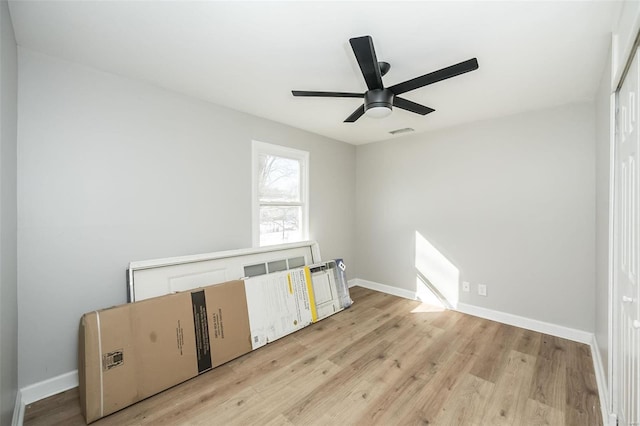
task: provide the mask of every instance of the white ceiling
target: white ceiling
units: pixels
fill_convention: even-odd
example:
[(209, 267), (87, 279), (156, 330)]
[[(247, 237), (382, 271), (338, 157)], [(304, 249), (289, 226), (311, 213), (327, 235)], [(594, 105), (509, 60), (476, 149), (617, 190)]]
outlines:
[[(604, 67), (612, 27), (618, 21), (622, 3), (609, 1), (407, 2), (300, 2), (73, 1), (10, 1), (10, 11), (19, 46), (129, 77), (145, 80), (172, 90), (349, 143), (359, 144), (393, 138), (388, 131), (408, 127), (422, 132), (473, 121), (592, 99)], [(342, 123), (363, 101), (359, 99), (324, 98), (293, 98), (291, 89), (363, 92), (367, 89), (347, 40), (353, 36), (372, 35), (378, 60), (391, 62), (391, 70), (383, 79), (385, 87), (475, 57), (479, 60), (479, 70), (403, 94), (405, 98), (437, 109), (426, 117), (397, 109), (386, 119), (363, 117), (355, 123)]]

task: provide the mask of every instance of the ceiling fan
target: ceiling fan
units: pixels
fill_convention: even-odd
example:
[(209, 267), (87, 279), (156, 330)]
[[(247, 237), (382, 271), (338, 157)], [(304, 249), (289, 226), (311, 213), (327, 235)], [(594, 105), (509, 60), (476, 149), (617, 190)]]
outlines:
[(425, 115), (436, 110), (397, 96), (406, 92), (478, 69), (478, 63), (476, 58), (471, 59), (385, 88), (381, 78), (390, 70), (390, 64), (386, 62), (378, 62), (376, 56), (372, 39), (369, 35), (349, 39), (354, 53), (368, 88), (365, 93), (312, 91), (306, 91), (292, 90), (293, 96), (312, 97), (327, 97), (364, 98), (364, 104), (354, 111), (344, 122), (353, 123), (365, 113), (369, 116), (379, 118), (387, 116), (391, 113), (393, 106), (418, 114)]

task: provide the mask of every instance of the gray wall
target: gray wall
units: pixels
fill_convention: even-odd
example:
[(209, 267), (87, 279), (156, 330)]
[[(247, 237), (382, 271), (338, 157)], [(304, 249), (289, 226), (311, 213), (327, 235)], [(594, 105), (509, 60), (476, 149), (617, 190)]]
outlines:
[(17, 142), (17, 48), (7, 2), (1, 0), (0, 5), (0, 153), (0, 425), (9, 425), (11, 421), (18, 384), (17, 368), (18, 362), (17, 352), (18, 332), (17, 281), (17, 182), (16, 156)]
[(125, 270), (129, 261), (251, 247), (251, 139), (310, 151), (310, 237), (319, 240), (323, 258), (344, 257), (348, 264), (354, 258), (355, 147), (190, 98), (149, 85), (20, 49), (18, 180), (18, 226), (19, 318), (21, 326), (19, 341), (19, 383), (21, 387), (76, 369), (77, 328), (81, 313), (125, 302)]
[[(592, 332), (594, 327), (595, 260), (595, 174), (594, 105), (586, 103), (572, 105), (462, 126), (452, 129), (357, 147), (356, 190), (357, 194), (356, 277), (409, 290), (416, 290), (415, 242), (416, 230), (459, 270), (461, 280), (471, 281), (472, 293), (459, 292), (461, 302)], [(488, 297), (477, 296), (477, 283), (488, 285)]]
[(610, 272), (609, 265), (609, 235), (610, 157), (610, 106), (611, 84), (611, 62), (608, 58), (596, 96), (596, 216), (596, 274), (595, 315), (595, 333), (605, 374), (608, 375), (609, 341), (609, 276)]

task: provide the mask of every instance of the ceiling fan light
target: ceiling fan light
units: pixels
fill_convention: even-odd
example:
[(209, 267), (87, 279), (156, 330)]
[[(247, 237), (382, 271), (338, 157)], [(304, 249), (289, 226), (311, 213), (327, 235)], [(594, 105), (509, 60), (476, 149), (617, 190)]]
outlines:
[(364, 100), (365, 114), (370, 117), (377, 118), (383, 118), (388, 116), (392, 113), (393, 97), (393, 93), (387, 89), (373, 89), (366, 92), (364, 96)]
[(375, 106), (367, 109), (366, 109), (365, 113), (368, 117), (377, 118), (383, 118), (388, 116), (391, 114), (392, 110), (390, 107), (386, 106)]

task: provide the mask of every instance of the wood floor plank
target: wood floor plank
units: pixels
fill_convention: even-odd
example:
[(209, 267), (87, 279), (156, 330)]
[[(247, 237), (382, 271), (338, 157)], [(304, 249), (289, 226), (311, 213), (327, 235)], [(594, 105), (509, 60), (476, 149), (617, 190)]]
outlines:
[(427, 385), (421, 389), (406, 403), (398, 407), (402, 411), (396, 414), (400, 424), (430, 424), (439, 415), (440, 411), (447, 401), (455, 392), (456, 387), (469, 369), (471, 355), (455, 352), (447, 362), (441, 365), (433, 376), (429, 380)]
[(490, 344), (484, 346), (482, 351), (477, 354), (476, 360), (472, 368), (471, 373), (485, 380), (495, 383), (500, 375), (501, 371), (504, 367), (509, 356), (514, 341), (517, 337), (518, 329), (509, 325), (499, 324), (494, 334), (483, 336)]
[(154, 420), (153, 425), (164, 426), (171, 426), (179, 423), (186, 424), (200, 424), (204, 425), (217, 424), (223, 425), (233, 423), (240, 413), (244, 413), (249, 407), (253, 407), (261, 401), (262, 397), (252, 387), (241, 388), (240, 391), (224, 402), (214, 405), (204, 404), (194, 407), (187, 411), (181, 411), (177, 416), (165, 416)]
[(74, 388), (57, 395), (51, 398), (56, 398), (56, 403), (51, 405), (44, 404), (40, 402), (28, 405), (25, 408), (24, 424), (29, 424), (35, 426), (65, 424), (80, 416), (80, 407), (78, 403), (78, 388)]
[(495, 384), (482, 379), (471, 374), (465, 374), (456, 389), (448, 399), (432, 423), (435, 425), (447, 426), (452, 425), (465, 425), (472, 426), (481, 425), (482, 418), (477, 414), (484, 412), (489, 396), (494, 392)]
[(323, 417), (331, 424), (357, 424), (358, 418), (371, 409), (370, 401), (382, 395), (387, 390), (382, 387), (376, 385), (366, 378), (359, 381), (356, 385), (345, 397), (345, 401), (348, 401), (349, 406), (349, 410), (342, 410), (339, 412), (336, 410), (331, 410)]
[(413, 396), (426, 386), (431, 378), (437, 373), (437, 364), (430, 362), (415, 370), (408, 369), (386, 389), (386, 392), (373, 400), (371, 406), (371, 410), (367, 411), (355, 424), (377, 424), (382, 425), (391, 423), (398, 418), (393, 416), (402, 411), (400, 407), (409, 403)]
[(253, 371), (268, 370), (282, 366), (287, 365), (287, 363), (293, 361), (306, 354), (307, 348), (308, 347), (294, 339), (282, 338), (259, 349), (262, 352), (254, 351), (248, 353), (228, 364), (233, 370), (242, 371), (249, 369)]
[(477, 320), (481, 320), (478, 324), (477, 330), (474, 331), (482, 338), (476, 338), (476, 336), (470, 336), (458, 349), (458, 351), (472, 355), (479, 356), (487, 351), (489, 345), (493, 345), (495, 343), (490, 338), (496, 334), (500, 324), (496, 322), (477, 318)]
[(528, 354), (534, 356), (538, 355), (542, 339), (542, 334), (529, 330), (521, 329), (519, 334), (514, 344), (514, 349), (519, 352)]
[(170, 392), (164, 392), (135, 404), (137, 410), (124, 409), (99, 421), (109, 420), (109, 424), (117, 425), (122, 424), (138, 424), (142, 425), (155, 424), (161, 419), (177, 422), (183, 417), (183, 413), (187, 413), (202, 406), (206, 406), (211, 401), (226, 401), (246, 387), (242, 378), (234, 373), (230, 366), (225, 365), (170, 389)]
[[(350, 292), (355, 305), (346, 310), (159, 394), (95, 422), (94, 426), (129, 425), (390, 425), (425, 423), (443, 425), (602, 425), (591, 355), (588, 346), (483, 319), (356, 287)], [(83, 425), (76, 388), (27, 406), (24, 425)]]
[(602, 420), (594, 374), (586, 370), (576, 370), (572, 368), (567, 368), (567, 404), (565, 408), (565, 416), (567, 424), (572, 425), (581, 425), (602, 424)]
[(495, 383), (495, 390), (488, 401), (482, 422), (484, 424), (497, 426), (504, 425), (524, 424), (525, 410), (528, 397), (530, 384), (533, 376), (535, 361), (535, 357), (511, 349), (505, 361), (506, 363)]
[(345, 395), (351, 393), (358, 384), (360, 379), (366, 371), (375, 369), (380, 367), (386, 358), (385, 352), (391, 345), (390, 341), (382, 340), (369, 348), (356, 359), (349, 363), (344, 368), (321, 387), (308, 392), (283, 414), (292, 422), (296, 424), (310, 424), (318, 417), (318, 413), (323, 413), (334, 408), (336, 404), (344, 401)]
[[(287, 339), (295, 340), (307, 348), (322, 347), (329, 351), (333, 351), (347, 343), (351, 343), (378, 327), (389, 318), (382, 315), (385, 313), (376, 308), (368, 308), (355, 315), (348, 321), (338, 320), (336, 315), (290, 335)], [(359, 311), (353, 310), (349, 312), (357, 312)]]
[(566, 361), (565, 357), (555, 356), (550, 359), (543, 357), (537, 357), (529, 397), (538, 402), (562, 410), (566, 403), (567, 393), (567, 374)]
[(590, 346), (574, 342), (568, 342), (567, 357), (567, 403), (568, 421), (583, 421), (584, 418), (589, 423), (595, 423), (602, 422), (599, 406), (598, 393)]
[(524, 416), (524, 424), (531, 426), (552, 426), (565, 424), (563, 411), (549, 406), (532, 399), (528, 399), (526, 404)]
[[(444, 380), (448, 372), (447, 368), (451, 367), (459, 372), (469, 364), (470, 355), (461, 354), (456, 351), (457, 343), (450, 337), (457, 332), (448, 332), (444, 331), (421, 345), (417, 345), (413, 348), (419, 352), (419, 357), (405, 364), (405, 369), (391, 370), (399, 373), (396, 378), (387, 385), (388, 391), (376, 399), (372, 404), (377, 410), (366, 413), (361, 419), (359, 423), (371, 423), (384, 424), (404, 416), (408, 406), (420, 406), (420, 402), (415, 402), (415, 395), (419, 394), (426, 387), (430, 390), (441, 391), (441, 386), (437, 382), (429, 383), (434, 377), (438, 380)], [(452, 358), (461, 363), (451, 363)], [(437, 375), (440, 370), (445, 371)]]
[(539, 349), (538, 356), (547, 359), (561, 358), (565, 360), (565, 365), (570, 361), (572, 361), (568, 359), (569, 354), (568, 351), (570, 342), (564, 339), (559, 338), (554, 336), (543, 334), (542, 337)]
[(283, 413), (294, 403), (300, 400), (309, 388), (321, 388), (340, 372), (339, 367), (327, 360), (314, 360), (310, 362), (301, 361), (276, 377), (264, 380), (253, 386), (261, 397), (260, 401), (253, 403), (250, 408), (234, 416), (233, 422), (237, 424), (255, 425), (268, 423), (280, 417), (289, 424), (289, 420)]
[(294, 425), (285, 418), (282, 414), (279, 414), (270, 421), (266, 423), (261, 423), (262, 425), (267, 426), (290, 426)]
[(395, 384), (403, 377), (416, 371), (420, 365), (425, 363), (427, 351), (432, 347), (431, 343), (443, 334), (444, 330), (436, 328), (418, 318), (413, 317), (414, 321), (410, 332), (401, 334), (391, 347), (386, 351), (386, 358), (378, 369), (367, 371), (360, 383), (346, 398), (351, 401), (348, 412), (340, 414), (340, 420), (332, 416), (326, 416), (344, 424), (360, 424), (359, 419), (367, 416), (371, 410), (371, 402), (383, 398)]
[(384, 337), (386, 339), (390, 337), (393, 339), (395, 335), (399, 334), (401, 328), (408, 326), (408, 319), (395, 316), (390, 318), (378, 327), (355, 341), (344, 347), (329, 357), (329, 360), (339, 365), (346, 365), (352, 362), (370, 350), (374, 346), (379, 345), (380, 339)]

